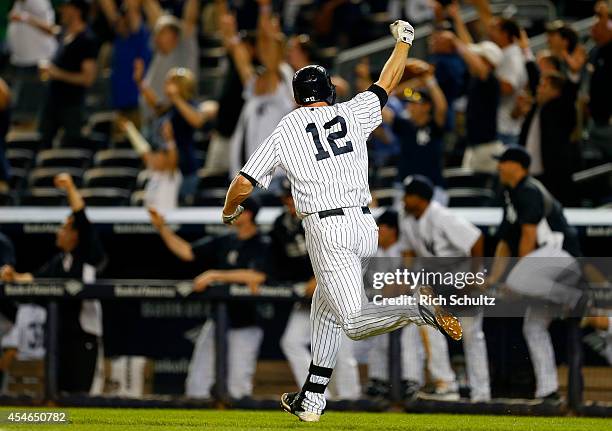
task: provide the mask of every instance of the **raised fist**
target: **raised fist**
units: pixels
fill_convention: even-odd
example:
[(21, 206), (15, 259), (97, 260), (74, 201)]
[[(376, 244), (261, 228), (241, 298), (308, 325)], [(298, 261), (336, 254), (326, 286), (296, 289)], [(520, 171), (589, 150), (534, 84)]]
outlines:
[(396, 40), (412, 45), (414, 37), (414, 30), (413, 26), (409, 23), (401, 20), (398, 20), (390, 25), (390, 29), (391, 33)]

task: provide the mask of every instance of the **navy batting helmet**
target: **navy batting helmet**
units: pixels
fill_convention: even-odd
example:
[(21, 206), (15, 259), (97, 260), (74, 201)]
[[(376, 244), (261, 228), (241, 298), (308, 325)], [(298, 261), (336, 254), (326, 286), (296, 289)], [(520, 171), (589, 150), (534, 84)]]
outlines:
[(335, 102), (336, 96), (336, 92), (335, 87), (331, 81), (330, 75), (324, 67), (317, 65), (309, 65), (298, 70), (293, 77), (293, 89), (295, 101), (300, 105), (304, 105), (323, 101), (331, 105)]

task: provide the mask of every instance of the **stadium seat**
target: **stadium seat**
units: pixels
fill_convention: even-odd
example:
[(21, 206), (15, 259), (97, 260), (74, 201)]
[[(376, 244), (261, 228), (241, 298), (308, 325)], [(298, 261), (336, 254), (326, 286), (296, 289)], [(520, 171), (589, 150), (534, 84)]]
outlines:
[(66, 204), (66, 196), (64, 192), (55, 188), (43, 187), (35, 187), (26, 191), (21, 198), (20, 205), (29, 206), (61, 206)]
[(37, 155), (36, 160), (36, 166), (41, 167), (71, 167), (84, 169), (90, 164), (92, 156), (92, 151), (76, 148), (58, 148), (56, 149), (52, 149), (40, 151)]
[(449, 203), (449, 207), (483, 207), (491, 205), (495, 198), (495, 193), (489, 189), (475, 188), (456, 188), (452, 189), (448, 189)]
[(110, 137), (113, 129), (113, 125), (115, 121), (117, 116), (114, 112), (111, 111), (107, 112), (98, 112), (91, 115), (88, 119), (86, 124), (85, 129), (88, 133), (95, 133)]
[(132, 206), (136, 206), (141, 207), (144, 205), (145, 191), (143, 190), (137, 190), (132, 193), (130, 199), (130, 205)]
[(102, 167), (90, 169), (84, 174), (84, 186), (92, 188), (108, 187), (129, 190), (133, 189), (138, 175), (138, 169), (120, 167)]
[(197, 191), (193, 204), (195, 206), (223, 206), (225, 201), (227, 190), (226, 188), (212, 188), (212, 189)]
[(125, 139), (120, 139), (122, 140), (115, 140), (111, 143), (110, 147), (112, 148), (119, 149), (131, 149), (133, 148), (129, 140)]
[(121, 167), (138, 168), (142, 165), (142, 161), (136, 152), (130, 149), (113, 149), (115, 148), (98, 151), (94, 158), (94, 162), (95, 166), (106, 167)]
[(127, 206), (130, 198), (130, 192), (127, 190), (115, 188), (87, 188), (79, 190), (79, 191), (88, 206)]
[(28, 176), (28, 185), (30, 188), (41, 187), (54, 187), (54, 177), (60, 173), (67, 173), (71, 175), (78, 188), (80, 186), (83, 174), (83, 170), (81, 169), (70, 167), (39, 167), (41, 168), (36, 168), (31, 171)]
[(81, 136), (79, 139), (69, 143), (62, 141), (61, 148), (80, 148), (92, 151), (103, 149), (108, 147), (108, 142), (109, 138), (105, 135), (96, 132), (92, 132)]
[(475, 172), (469, 169), (459, 168), (451, 168), (443, 170), (443, 176), (445, 179), (445, 184), (448, 189), (457, 188), (492, 188), (496, 180), (496, 176), (491, 174), (479, 172)]
[(36, 132), (24, 132), (15, 134), (7, 139), (6, 144), (6, 149), (26, 149), (31, 151), (35, 151), (39, 149), (40, 145), (40, 135)]
[(14, 168), (28, 169), (31, 165), (32, 161), (34, 158), (34, 151), (20, 148), (8, 148), (5, 153), (10, 166)]

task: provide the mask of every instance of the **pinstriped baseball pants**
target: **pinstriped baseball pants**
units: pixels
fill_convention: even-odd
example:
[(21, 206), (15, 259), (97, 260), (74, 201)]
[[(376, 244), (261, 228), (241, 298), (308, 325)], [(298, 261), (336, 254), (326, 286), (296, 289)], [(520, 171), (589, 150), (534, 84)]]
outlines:
[[(303, 221), (306, 243), (317, 282), (317, 287), (312, 301), (311, 314), (311, 344), (313, 365), (334, 369), (343, 331), (352, 339), (358, 340), (392, 331), (413, 322), (420, 325), (424, 324), (417, 306), (401, 305), (385, 305), (368, 302), (363, 286), (363, 272), (370, 258), (375, 254), (378, 244), (378, 228), (372, 215), (363, 213), (360, 207), (344, 208), (344, 216), (332, 216), (321, 219), (317, 214), (308, 215)], [(325, 406), (325, 400), (322, 395), (307, 392), (304, 406), (316, 412), (322, 411)], [(313, 383), (327, 384), (327, 381), (314, 381)]]

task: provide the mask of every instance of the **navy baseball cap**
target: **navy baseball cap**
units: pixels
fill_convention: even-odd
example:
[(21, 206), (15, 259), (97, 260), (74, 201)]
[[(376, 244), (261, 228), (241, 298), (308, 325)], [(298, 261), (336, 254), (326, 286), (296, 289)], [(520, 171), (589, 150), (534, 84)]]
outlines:
[(392, 209), (388, 209), (379, 216), (377, 220), (377, 225), (386, 225), (399, 231), (398, 213)]
[(529, 154), (524, 147), (516, 145), (512, 145), (507, 147), (505, 151), (501, 154), (492, 157), (500, 162), (508, 161), (512, 161), (520, 164), (523, 168), (528, 169), (531, 162), (531, 158)]
[(422, 175), (407, 176), (403, 181), (404, 189), (404, 193), (407, 195), (411, 194), (416, 195), (428, 201), (432, 199), (434, 191), (434, 186), (432, 182), (426, 177)]
[(261, 206), (259, 202), (256, 198), (250, 197), (246, 199), (241, 203), (241, 204), (245, 210), (246, 211), (250, 211), (252, 214), (253, 221), (255, 219), (258, 213)]

